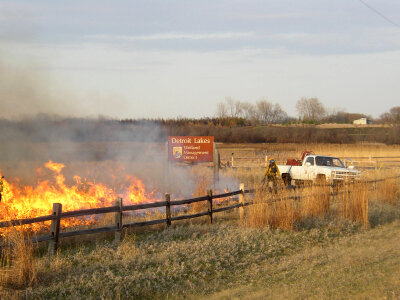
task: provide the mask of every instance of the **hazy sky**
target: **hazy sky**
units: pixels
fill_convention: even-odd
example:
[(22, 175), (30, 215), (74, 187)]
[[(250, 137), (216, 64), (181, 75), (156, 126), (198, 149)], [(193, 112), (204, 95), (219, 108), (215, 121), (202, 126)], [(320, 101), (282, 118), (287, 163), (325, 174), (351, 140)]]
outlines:
[(400, 103), (400, 0), (363, 0), (384, 15), (389, 21), (370, 10), (359, 0), (253, 1), (249, 0), (153, 1), (107, 1), (103, 0), (35, 1), (1, 0), (0, 5), (0, 117), (11, 117), (23, 114), (54, 113), (78, 116), (91, 116), (104, 115), (119, 118), (175, 117), (180, 116), (191, 117), (214, 116), (217, 102), (229, 97), (243, 101), (255, 102), (261, 99), (277, 102), (292, 116), (296, 116), (295, 103), (302, 97), (318, 97), (327, 107), (377, 116)]

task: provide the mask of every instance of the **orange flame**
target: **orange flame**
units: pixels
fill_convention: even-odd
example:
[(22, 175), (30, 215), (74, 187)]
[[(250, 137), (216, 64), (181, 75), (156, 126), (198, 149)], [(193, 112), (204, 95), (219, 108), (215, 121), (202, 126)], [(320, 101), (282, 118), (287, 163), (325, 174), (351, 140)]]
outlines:
[[(49, 180), (39, 181), (35, 187), (31, 186), (19, 186), (3, 179), (4, 184), (3, 197), (0, 207), (0, 220), (4, 221), (16, 219), (30, 218), (52, 214), (52, 204), (57, 202), (63, 205), (63, 212), (68, 211), (109, 206), (113, 206), (114, 202), (117, 197), (123, 197), (124, 205), (155, 201), (154, 192), (147, 192), (144, 183), (139, 179), (134, 176), (126, 175), (126, 179), (129, 185), (123, 189), (123, 193), (118, 193), (104, 184), (91, 182), (76, 175), (74, 177), (75, 184), (71, 186), (66, 185), (64, 176), (61, 172), (65, 165), (60, 163), (55, 163), (50, 161), (45, 164), (46, 168), (54, 172), (55, 183), (50, 182)], [(63, 219), (62, 223), (65, 227), (90, 222), (90, 218), (85, 220), (79, 219)], [(43, 223), (37, 223), (32, 225), (32, 229), (36, 231), (43, 227)], [(42, 170), (38, 168), (38, 173)]]

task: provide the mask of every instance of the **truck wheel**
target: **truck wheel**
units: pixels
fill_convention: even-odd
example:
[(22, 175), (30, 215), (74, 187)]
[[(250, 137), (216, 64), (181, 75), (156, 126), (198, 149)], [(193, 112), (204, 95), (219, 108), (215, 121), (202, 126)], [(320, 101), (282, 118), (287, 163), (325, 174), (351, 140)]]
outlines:
[(316, 178), (316, 184), (321, 185), (325, 185), (326, 183), (326, 176), (323, 174), (318, 174)]
[(282, 179), (286, 187), (287, 186), (291, 185), (291, 179), (292, 181), (290, 174), (284, 173), (286, 174), (282, 174)]

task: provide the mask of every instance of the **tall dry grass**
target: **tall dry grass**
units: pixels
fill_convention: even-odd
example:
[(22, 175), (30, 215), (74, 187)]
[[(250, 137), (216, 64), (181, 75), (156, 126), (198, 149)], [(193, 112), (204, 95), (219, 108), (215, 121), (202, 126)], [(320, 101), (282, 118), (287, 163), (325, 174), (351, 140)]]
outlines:
[(253, 200), (253, 205), (248, 206), (245, 211), (245, 217), (243, 221), (243, 224), (250, 227), (256, 227), (260, 228), (269, 226), (269, 206), (266, 200), (266, 192), (262, 189), (256, 189)]
[(396, 178), (389, 178), (380, 183), (379, 186), (377, 198), (378, 200), (388, 204), (395, 205), (398, 203), (400, 196), (400, 189), (399, 180)]
[(312, 187), (301, 189), (298, 191), (291, 191), (283, 189), (277, 194), (272, 194), (261, 188), (257, 188), (254, 197), (254, 204), (247, 207), (245, 216), (244, 225), (251, 227), (268, 227), (272, 229), (277, 229), (292, 230), (296, 221), (300, 221), (305, 218), (316, 217), (322, 217), (330, 213), (330, 191), (328, 186), (310, 186)]
[(253, 204), (246, 208), (245, 218), (242, 223), (246, 226), (259, 228), (268, 227), (272, 229), (277, 229), (292, 230), (296, 217), (297, 210), (295, 201), (287, 198), (287, 193), (282, 193), (279, 195), (272, 194), (261, 188), (256, 190), (254, 197)]
[(324, 216), (329, 213), (330, 205), (330, 190), (329, 186), (312, 186), (309, 188), (301, 190), (300, 196), (301, 196), (299, 209), (298, 216), (299, 219), (310, 217), (315, 217)]
[[(196, 182), (195, 189), (193, 195), (195, 197), (199, 197), (207, 195), (207, 191), (209, 188), (211, 184), (209, 177), (203, 176), (198, 176), (198, 180)], [(191, 209), (193, 213), (199, 213), (207, 210), (207, 205), (206, 201), (200, 201), (202, 202), (197, 202), (190, 204)]]
[(368, 185), (364, 183), (357, 183), (353, 185), (345, 185), (340, 193), (340, 197), (342, 201), (342, 205), (341, 216), (352, 221), (359, 222), (365, 228), (369, 227), (368, 213), (369, 205), (369, 200), (371, 192)]
[(125, 234), (122, 241), (118, 247), (117, 250), (117, 254), (121, 256), (122, 257), (133, 257), (136, 253), (137, 249), (136, 248), (136, 234)]
[(282, 199), (282, 200), (274, 202), (269, 205), (268, 215), (269, 223), (270, 228), (277, 228), (287, 230), (293, 230), (293, 226), (296, 219), (297, 213), (297, 207), (295, 201), (290, 199)]
[(1, 253), (0, 280), (2, 284), (18, 287), (22, 287), (31, 286), (38, 281), (37, 274), (34, 262), (34, 246), (29, 235), (21, 229), (14, 228), (5, 236)]

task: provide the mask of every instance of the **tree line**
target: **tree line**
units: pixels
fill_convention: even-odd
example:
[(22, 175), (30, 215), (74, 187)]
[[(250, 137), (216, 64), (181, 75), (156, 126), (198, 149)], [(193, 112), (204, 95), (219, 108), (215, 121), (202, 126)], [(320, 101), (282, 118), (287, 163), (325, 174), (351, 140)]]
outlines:
[(289, 120), (288, 114), (284, 111), (278, 103), (274, 104), (266, 100), (262, 100), (258, 101), (254, 104), (253, 103), (237, 101), (229, 97), (227, 97), (225, 102), (219, 102), (217, 105), (217, 117), (222, 119), (230, 117), (233, 118), (243, 118), (250, 121), (255, 124), (258, 123), (263, 124), (267, 124), (288, 122)]
[[(390, 144), (400, 144), (400, 125), (387, 127), (359, 127), (353, 126), (338, 128), (311, 126), (253, 126), (249, 120), (237, 117), (189, 119), (185, 118), (167, 119), (113, 119), (101, 118), (95, 119), (43, 117), (19, 120), (8, 120), (0, 119), (0, 141), (2, 145), (2, 154), (0, 161), (29, 159), (34, 156), (46, 157), (50, 152), (53, 157), (62, 157), (71, 151), (73, 159), (112, 159), (114, 154), (111, 150), (114, 146), (110, 142), (155, 142), (164, 143), (168, 136), (214, 136), (216, 142), (233, 143), (351, 143), (362, 142), (376, 142)], [(42, 147), (40, 153), (33, 153), (29, 145), (33, 143), (50, 143), (48, 147)], [(59, 147), (59, 143), (62, 143), (64, 151)], [(73, 153), (79, 153), (78, 157)], [(392, 117), (393, 110), (389, 115)]]
[(228, 96), (224, 102), (218, 102), (216, 110), (216, 117), (223, 120), (229, 119), (242, 120), (242, 123), (250, 123), (251, 125), (264, 124), (280, 124), (295, 123), (299, 122), (304, 123), (351, 123), (355, 120), (362, 118), (367, 118), (374, 121), (374, 123), (395, 124), (400, 124), (400, 106), (393, 107), (389, 111), (384, 113), (378, 118), (374, 119), (370, 116), (360, 113), (349, 113), (343, 110), (334, 110), (326, 108), (318, 98), (314, 97), (310, 98), (304, 97), (298, 100), (296, 104), (296, 111), (298, 114), (298, 118), (291, 117), (283, 110), (279, 103), (273, 103), (265, 99), (261, 99), (255, 103), (245, 102), (236, 100)]

